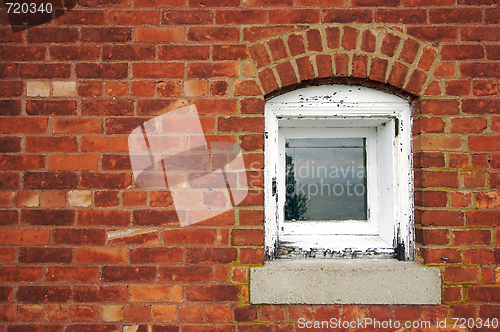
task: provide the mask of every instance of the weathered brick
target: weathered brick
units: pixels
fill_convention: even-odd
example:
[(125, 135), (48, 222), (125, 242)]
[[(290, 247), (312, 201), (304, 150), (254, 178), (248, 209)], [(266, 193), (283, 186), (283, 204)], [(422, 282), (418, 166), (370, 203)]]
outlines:
[(373, 14), (371, 10), (367, 9), (326, 9), (322, 11), (321, 20), (322, 23), (373, 23)]
[(76, 73), (78, 78), (87, 78), (93, 79), (97, 78), (120, 79), (126, 78), (128, 75), (128, 65), (124, 63), (114, 63), (112, 64), (108, 63), (104, 64), (92, 63), (76, 63)]

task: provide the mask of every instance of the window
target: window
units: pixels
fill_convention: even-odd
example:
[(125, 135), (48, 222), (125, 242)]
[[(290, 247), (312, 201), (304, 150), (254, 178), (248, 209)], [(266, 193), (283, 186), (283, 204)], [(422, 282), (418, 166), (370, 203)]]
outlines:
[(409, 103), (400, 97), (363, 87), (335, 85), (322, 85), (296, 90), (271, 99), (266, 104), (265, 188), (266, 240), (266, 259), (285, 258), (397, 258), (401, 260), (413, 260), (413, 182), (411, 146), (411, 123)]

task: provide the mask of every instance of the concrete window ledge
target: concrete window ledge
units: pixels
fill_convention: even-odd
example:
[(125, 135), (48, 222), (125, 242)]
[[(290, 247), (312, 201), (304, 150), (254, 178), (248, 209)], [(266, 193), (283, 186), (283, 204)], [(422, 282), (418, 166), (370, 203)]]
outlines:
[(328, 260), (280, 260), (268, 262), (262, 267), (250, 268), (250, 302), (254, 304), (411, 304), (432, 305), (441, 304), (441, 278), (439, 269), (420, 266), (416, 263), (391, 260)]

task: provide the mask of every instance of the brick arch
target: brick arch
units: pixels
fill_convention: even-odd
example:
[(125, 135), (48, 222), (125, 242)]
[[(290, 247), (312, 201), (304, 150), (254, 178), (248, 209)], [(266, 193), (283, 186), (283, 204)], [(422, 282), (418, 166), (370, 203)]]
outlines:
[(344, 82), (374, 86), (384, 86), (396, 93), (415, 96), (423, 95), (432, 82), (432, 73), (439, 54), (439, 45), (417, 39), (407, 33), (404, 27), (389, 27), (378, 25), (317, 25), (264, 38), (248, 45), (249, 52), (262, 90), (267, 97), (316, 81), (320, 83), (337, 83)]

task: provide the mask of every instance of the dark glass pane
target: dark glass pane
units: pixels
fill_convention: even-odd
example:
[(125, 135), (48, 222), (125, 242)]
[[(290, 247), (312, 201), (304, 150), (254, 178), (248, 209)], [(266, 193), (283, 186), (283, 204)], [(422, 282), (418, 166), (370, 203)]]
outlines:
[(285, 181), (286, 185), (285, 222), (291, 222), (298, 220), (304, 221), (351, 220), (367, 220), (366, 152), (365, 138), (309, 138), (307, 139), (288, 139), (285, 146), (286, 162), (286, 170)]

